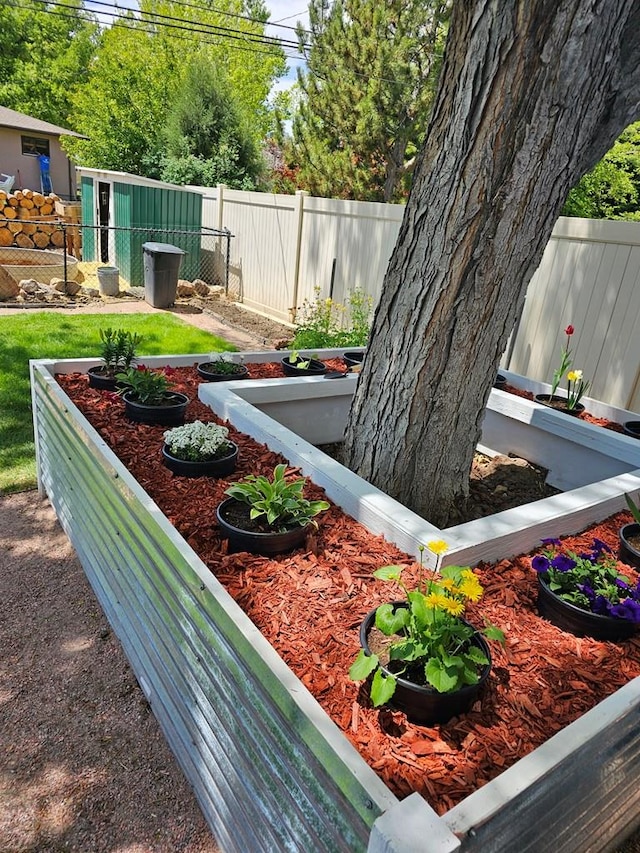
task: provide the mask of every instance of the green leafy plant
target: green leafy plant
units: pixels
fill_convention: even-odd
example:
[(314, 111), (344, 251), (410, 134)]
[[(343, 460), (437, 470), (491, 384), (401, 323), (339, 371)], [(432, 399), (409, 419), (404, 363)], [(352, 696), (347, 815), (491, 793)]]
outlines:
[(347, 297), (347, 304), (343, 305), (328, 297), (322, 299), (320, 287), (315, 287), (315, 301), (305, 300), (300, 310), (300, 320), (297, 324), (293, 344), (295, 349), (317, 349), (327, 347), (342, 347), (363, 346), (367, 343), (372, 321), (373, 299), (359, 288), (355, 288)]
[(99, 329), (100, 343), (100, 353), (104, 366), (104, 372), (112, 376), (119, 372), (128, 370), (136, 360), (136, 350), (143, 338), (136, 333), (120, 329)]
[(208, 461), (226, 456), (233, 450), (233, 446), (228, 439), (229, 429), (211, 422), (205, 423), (197, 421), (167, 430), (164, 434), (164, 440), (170, 453), (177, 458), (186, 461)]
[(285, 480), (286, 464), (279, 464), (274, 469), (272, 480), (262, 476), (249, 475), (243, 480), (228, 487), (225, 493), (231, 497), (250, 506), (250, 518), (254, 519), (264, 516), (268, 524), (276, 530), (286, 530), (296, 526), (306, 527), (309, 523), (316, 524), (313, 517), (329, 508), (330, 504), (323, 500), (309, 501), (303, 497), (305, 478), (299, 478), (289, 481)]
[(243, 366), (235, 362), (229, 360), (222, 356), (204, 364), (201, 365), (207, 372), (214, 373), (221, 375), (227, 375), (232, 376), (244, 372)]
[[(479, 601), (484, 589), (470, 567), (448, 566), (434, 572), (425, 579), (422, 559), (424, 548), (421, 548), (419, 580), (417, 588), (409, 589), (401, 578), (406, 567), (399, 565), (384, 566), (372, 573), (377, 579), (396, 583), (404, 593), (407, 600), (400, 605), (385, 603), (376, 608), (375, 627), (390, 639), (383, 660), (381, 655), (361, 650), (349, 670), (349, 678), (359, 682), (374, 674), (371, 684), (371, 700), (376, 707), (387, 703), (395, 692), (399, 675), (415, 683), (429, 685), (440, 693), (453, 692), (465, 685), (476, 684), (483, 669), (489, 662), (482, 649), (471, 641), (476, 631), (463, 617), (467, 601)], [(490, 639), (504, 642), (504, 632), (487, 622), (482, 632)], [(447, 549), (446, 543), (439, 539), (426, 545), (438, 556)]]
[(640, 506), (637, 505), (629, 494), (625, 494), (625, 499), (630, 512), (631, 512), (633, 518), (636, 523), (640, 524)]
[(572, 365), (572, 357), (570, 349), (570, 339), (575, 330), (573, 326), (569, 325), (565, 330), (567, 341), (561, 352), (561, 361), (559, 367), (553, 372), (553, 379), (551, 387), (551, 396), (555, 394), (566, 373), (567, 381), (567, 408), (571, 410), (576, 408), (582, 397), (590, 387), (590, 382), (584, 380), (582, 370), (573, 369), (569, 370)]
[(627, 576), (619, 572), (617, 561), (613, 555), (610, 546), (598, 539), (594, 539), (591, 551), (580, 553), (559, 550), (561, 542), (555, 539), (546, 539), (542, 542), (548, 546), (543, 553), (532, 557), (531, 566), (541, 577), (552, 592), (562, 599), (583, 610), (615, 618), (626, 619), (640, 624), (640, 581), (633, 586)]
[(311, 362), (311, 358), (305, 358), (299, 354), (296, 350), (292, 350), (288, 360), (290, 365), (298, 369), (305, 370), (309, 368)]
[(166, 368), (162, 371), (151, 370), (144, 365), (138, 365), (115, 375), (123, 387), (117, 394), (123, 394), (130, 391), (136, 401), (145, 405), (156, 406), (162, 405), (170, 391), (171, 384), (168, 378), (172, 368)]

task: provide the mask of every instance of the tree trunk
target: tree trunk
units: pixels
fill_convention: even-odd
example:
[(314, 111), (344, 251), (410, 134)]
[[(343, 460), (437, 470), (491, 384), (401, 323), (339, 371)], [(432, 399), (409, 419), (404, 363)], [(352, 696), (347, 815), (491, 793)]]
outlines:
[[(468, 478), (485, 406), (500, 358), (523, 307), (527, 284), (536, 269), (568, 191), (586, 171), (604, 155), (622, 129), (640, 114), (640, 2), (633, 0), (469, 0), (455, 4), (438, 93), (397, 243), (390, 261), (375, 318), (370, 344), (347, 426), (345, 461), (360, 475), (441, 527), (456, 516), (456, 508), (468, 494)], [(567, 326), (572, 317), (552, 317), (548, 321)]]

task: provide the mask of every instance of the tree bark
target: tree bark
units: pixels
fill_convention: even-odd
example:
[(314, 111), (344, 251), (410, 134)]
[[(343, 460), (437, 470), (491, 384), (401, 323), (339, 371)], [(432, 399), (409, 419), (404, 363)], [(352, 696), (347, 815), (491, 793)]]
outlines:
[[(484, 410), (501, 355), (523, 307), (527, 286), (539, 263), (567, 193), (580, 177), (603, 156), (624, 127), (640, 115), (640, 0), (467, 0), (455, 4), (436, 100), (400, 232), (387, 271), (365, 361), (347, 426), (344, 460), (360, 475), (441, 527), (456, 518), (456, 509), (468, 494), (468, 478)], [(549, 318), (566, 326), (572, 317)]]

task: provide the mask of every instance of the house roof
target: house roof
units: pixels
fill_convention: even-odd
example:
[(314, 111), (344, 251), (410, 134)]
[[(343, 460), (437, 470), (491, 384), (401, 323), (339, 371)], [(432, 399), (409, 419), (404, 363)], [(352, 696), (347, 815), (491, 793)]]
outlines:
[(83, 135), (69, 129), (58, 126), (26, 115), (3, 106), (0, 106), (0, 127), (9, 127), (25, 131), (35, 132), (55, 136), (67, 135), (82, 138), (88, 138)]

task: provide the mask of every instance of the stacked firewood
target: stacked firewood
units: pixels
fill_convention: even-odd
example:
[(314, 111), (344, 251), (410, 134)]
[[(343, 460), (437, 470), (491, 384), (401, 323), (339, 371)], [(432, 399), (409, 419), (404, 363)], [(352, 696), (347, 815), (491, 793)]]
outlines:
[(64, 246), (64, 233), (56, 224), (61, 219), (55, 212), (55, 202), (60, 198), (52, 193), (47, 195), (27, 189), (10, 193), (0, 190), (0, 247), (9, 247), (13, 246), (26, 249), (58, 249)]

